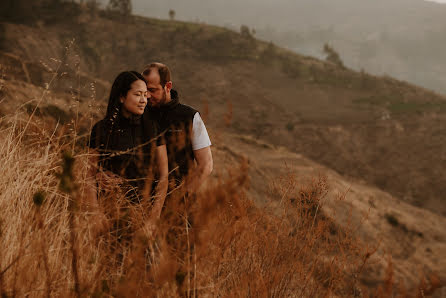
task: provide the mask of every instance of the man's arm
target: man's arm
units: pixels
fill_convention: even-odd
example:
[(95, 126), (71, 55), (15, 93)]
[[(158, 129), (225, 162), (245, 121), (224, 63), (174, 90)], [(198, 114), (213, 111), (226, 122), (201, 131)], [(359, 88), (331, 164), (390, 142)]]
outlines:
[(192, 170), (188, 176), (186, 187), (186, 192), (191, 193), (195, 192), (198, 190), (205, 180), (211, 173), (213, 169), (213, 160), (211, 151), (210, 146), (204, 148), (193, 151), (197, 166)]
[(210, 139), (203, 121), (198, 112), (194, 115), (192, 129), (192, 147), (194, 155), (195, 160), (197, 164), (196, 168), (191, 171), (188, 176), (186, 182), (186, 192), (191, 193), (196, 192), (203, 183), (205, 179), (209, 176), (213, 169), (213, 162), (212, 155), (210, 147), (211, 143)]
[(155, 154), (157, 166), (159, 173), (159, 180), (156, 187), (155, 192), (154, 202), (152, 207), (148, 215), (148, 219), (140, 230), (136, 231), (137, 237), (152, 237), (156, 230), (156, 222), (159, 220), (166, 196), (168, 187), (168, 161), (167, 156), (166, 145), (156, 146)]

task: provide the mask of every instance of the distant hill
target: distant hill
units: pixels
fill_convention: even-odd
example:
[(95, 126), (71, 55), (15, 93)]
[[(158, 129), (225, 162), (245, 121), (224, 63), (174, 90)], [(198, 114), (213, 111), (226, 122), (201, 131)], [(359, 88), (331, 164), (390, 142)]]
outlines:
[[(99, 11), (91, 12), (81, 10), (66, 18), (42, 18), (34, 22), (1, 22), (0, 59), (5, 87), (1, 89), (2, 105), (0, 112), (4, 114), (9, 110), (32, 108), (38, 95), (17, 97), (27, 91), (26, 85), (45, 87), (56, 72), (56, 78), (50, 87), (51, 95), (60, 98), (57, 107), (68, 113), (68, 117), (76, 114), (75, 101), (80, 101), (83, 107), (79, 112), (85, 116), (91, 114), (96, 118), (103, 116), (110, 81), (122, 70), (131, 69), (141, 70), (149, 61), (163, 61), (172, 67), (174, 84), (183, 101), (199, 108), (209, 127), (250, 135), (266, 142), (286, 147), (335, 170), (345, 177), (353, 177), (380, 188), (403, 200), (445, 215), (444, 193), (446, 157), (444, 153), (446, 109), (446, 99), (430, 91), (387, 77), (378, 77), (344, 68), (331, 63), (300, 55), (265, 42), (220, 27), (175, 21), (164, 21), (140, 17), (124, 17)], [(53, 115), (52, 111), (60, 111), (44, 103), (42, 114)], [(23, 103), (23, 98), (29, 99), (28, 103)]]
[(175, 9), (177, 20), (201, 21), (229, 27), (238, 30), (243, 23), (256, 30), (256, 36), (267, 41), (271, 40), (294, 51), (317, 57), (323, 57), (322, 46), (327, 42), (331, 43), (340, 53), (346, 65), (357, 70), (363, 69), (377, 75), (387, 74), (446, 94), (446, 37), (444, 33), (446, 28), (446, 5), (420, 0), (334, 0), (279, 0), (275, 1), (259, 0), (230, 0), (226, 1), (214, 0), (205, 1), (197, 0), (177, 0), (159, 1), (133, 0), (134, 13), (142, 15), (167, 19), (169, 9)]

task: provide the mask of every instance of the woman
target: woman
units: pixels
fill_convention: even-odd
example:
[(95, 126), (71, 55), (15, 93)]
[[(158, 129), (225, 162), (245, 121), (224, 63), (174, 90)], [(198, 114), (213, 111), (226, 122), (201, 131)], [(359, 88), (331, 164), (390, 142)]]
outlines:
[[(165, 144), (157, 137), (158, 131), (156, 122), (147, 118), (147, 113), (144, 113), (147, 103), (147, 87), (145, 79), (138, 73), (134, 71), (127, 71), (119, 74), (112, 85), (106, 115), (104, 119), (95, 124), (92, 130), (89, 144), (90, 150), (90, 167), (88, 173), (88, 191), (89, 205), (95, 212), (99, 221), (96, 227), (99, 231), (105, 227), (106, 220), (104, 214), (100, 210), (97, 198), (97, 185), (102, 183), (106, 180), (120, 181), (119, 185), (128, 201), (132, 204), (151, 203), (148, 212), (148, 220), (145, 224), (145, 232), (151, 232), (155, 222), (159, 219), (166, 195), (168, 183), (168, 164)], [(159, 179), (155, 191), (151, 189), (155, 178)]]

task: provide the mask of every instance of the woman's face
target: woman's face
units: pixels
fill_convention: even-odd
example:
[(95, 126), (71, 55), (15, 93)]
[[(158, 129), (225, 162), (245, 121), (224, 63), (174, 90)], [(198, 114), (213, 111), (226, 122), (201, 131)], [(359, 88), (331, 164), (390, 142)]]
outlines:
[(126, 97), (121, 97), (122, 109), (122, 113), (125, 117), (129, 117), (133, 114), (134, 115), (142, 115), (147, 104), (147, 96), (148, 96), (146, 83), (142, 80), (138, 80), (131, 83), (131, 88), (127, 93)]

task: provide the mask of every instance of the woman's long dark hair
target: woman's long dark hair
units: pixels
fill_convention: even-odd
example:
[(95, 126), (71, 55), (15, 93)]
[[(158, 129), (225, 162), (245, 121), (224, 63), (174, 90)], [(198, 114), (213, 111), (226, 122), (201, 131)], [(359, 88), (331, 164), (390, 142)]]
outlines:
[(131, 88), (132, 83), (138, 80), (146, 81), (143, 76), (139, 73), (135, 71), (126, 71), (119, 74), (116, 78), (112, 86), (111, 90), (105, 119), (109, 121), (113, 121), (121, 112), (121, 108), (122, 104), (120, 100), (121, 97), (126, 97), (128, 92)]

